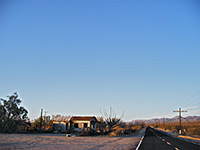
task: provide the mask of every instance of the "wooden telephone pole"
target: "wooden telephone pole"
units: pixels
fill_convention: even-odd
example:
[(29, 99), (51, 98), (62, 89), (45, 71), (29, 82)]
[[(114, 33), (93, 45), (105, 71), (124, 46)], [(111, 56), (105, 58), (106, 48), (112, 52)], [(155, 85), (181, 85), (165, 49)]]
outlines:
[(181, 109), (180, 107), (178, 111), (172, 111), (175, 112), (179, 112), (179, 133), (181, 134), (182, 127), (181, 124), (181, 112), (188, 112), (186, 111), (181, 110)]
[(163, 117), (163, 119), (164, 131), (166, 129), (165, 124), (165, 117)]
[(45, 111), (44, 122), (44, 129), (46, 130), (47, 119), (46, 114), (47, 113), (49, 112)]
[(42, 117), (43, 113), (43, 109), (41, 109), (41, 113), (40, 122), (40, 130), (42, 130), (42, 119), (43, 121)]

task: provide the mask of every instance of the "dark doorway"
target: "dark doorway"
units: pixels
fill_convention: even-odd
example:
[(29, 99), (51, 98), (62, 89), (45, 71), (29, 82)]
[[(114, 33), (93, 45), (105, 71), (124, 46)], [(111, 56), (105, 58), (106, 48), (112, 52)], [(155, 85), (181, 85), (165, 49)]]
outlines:
[(86, 123), (84, 123), (84, 128), (87, 128), (88, 124)]
[(66, 130), (68, 130), (68, 123), (66, 123)]

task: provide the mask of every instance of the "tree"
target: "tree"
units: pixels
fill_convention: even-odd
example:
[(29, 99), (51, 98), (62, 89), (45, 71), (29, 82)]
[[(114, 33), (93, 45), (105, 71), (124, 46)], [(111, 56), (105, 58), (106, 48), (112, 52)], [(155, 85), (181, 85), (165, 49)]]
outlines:
[(97, 117), (98, 122), (96, 126), (96, 129), (98, 129), (101, 135), (102, 134), (103, 134), (106, 128), (106, 124), (103, 117)]
[(24, 121), (26, 121), (28, 119), (27, 116), (28, 112), (24, 107), (20, 106), (21, 101), (18, 97), (18, 96), (17, 92), (16, 92), (12, 94), (14, 95), (8, 96), (8, 100), (0, 98), (0, 132), (6, 133), (7, 132), (15, 132), (17, 128), (18, 125)]
[(103, 118), (104, 118), (105, 123), (108, 127), (109, 128), (109, 132), (113, 130), (111, 129), (120, 122), (122, 117), (123, 117), (124, 113), (121, 113), (123, 114), (119, 117), (117, 117), (117, 115), (114, 110), (114, 108), (113, 110), (111, 106), (109, 112), (108, 111), (104, 109), (103, 113), (100, 109)]

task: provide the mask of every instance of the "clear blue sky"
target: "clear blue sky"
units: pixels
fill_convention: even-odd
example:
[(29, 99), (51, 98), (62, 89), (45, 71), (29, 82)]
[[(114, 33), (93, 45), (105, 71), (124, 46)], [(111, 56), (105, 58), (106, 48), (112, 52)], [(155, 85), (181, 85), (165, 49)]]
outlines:
[(73, 115), (93, 115), (100, 116), (100, 109), (108, 109), (111, 105), (119, 116), (125, 110), (125, 115), (123, 120), (127, 121), (135, 119), (139, 119), (159, 117), (172, 117), (178, 115), (172, 111), (182, 107), (190, 111), (183, 115), (200, 115), (199, 106), (200, 108), (200, 2), (187, 0), (159, 0), (115, 0), (73, 0), (69, 1), (65, 0), (38, 0), (34, 1), (22, 0), (9, 0), (5, 1), (1, 0), (0, 15), (0, 43), (0, 97), (4, 98), (16, 91), (24, 103), (21, 104), (29, 110), (29, 116), (31, 119), (39, 117), (41, 107), (50, 115), (54, 114)]

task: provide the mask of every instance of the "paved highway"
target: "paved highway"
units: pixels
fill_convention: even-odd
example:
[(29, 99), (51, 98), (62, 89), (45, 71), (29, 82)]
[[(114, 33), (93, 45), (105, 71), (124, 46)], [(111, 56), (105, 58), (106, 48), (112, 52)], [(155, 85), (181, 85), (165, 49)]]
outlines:
[(195, 144), (191, 143), (171, 137), (172, 136), (168, 136), (159, 131), (149, 127), (147, 127), (144, 138), (140, 146), (139, 145), (139, 150), (200, 150), (200, 146)]

